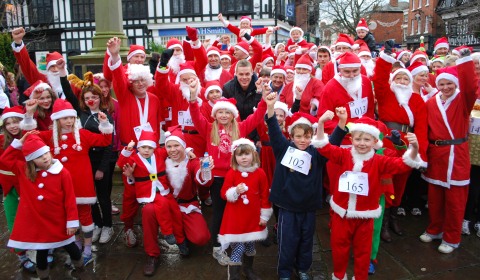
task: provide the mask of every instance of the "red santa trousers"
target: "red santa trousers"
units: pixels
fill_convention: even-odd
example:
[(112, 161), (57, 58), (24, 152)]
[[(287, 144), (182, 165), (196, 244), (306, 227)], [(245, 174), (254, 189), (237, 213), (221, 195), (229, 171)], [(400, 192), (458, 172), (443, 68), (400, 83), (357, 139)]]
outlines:
[(354, 267), (354, 272), (355, 280), (361, 280), (368, 279), (368, 271), (372, 246), (373, 226), (374, 222), (373, 219), (351, 218), (341, 218), (338, 214), (334, 213), (331, 216), (331, 243), (333, 264), (334, 276), (340, 279), (344, 279), (349, 261), (351, 244), (353, 245)]
[(124, 230), (133, 229), (134, 219), (137, 213), (139, 205), (136, 199), (135, 185), (128, 184), (126, 177), (122, 173), (122, 179), (124, 186), (124, 190), (122, 200), (122, 213), (120, 217), (121, 220), (124, 224)]
[(209, 241), (211, 237), (207, 224), (202, 214), (196, 212), (192, 212), (188, 214), (182, 212), (183, 224), (184, 231), (185, 233), (185, 237), (192, 243), (196, 245), (201, 246), (206, 245)]
[[(153, 202), (145, 204), (142, 209), (142, 217), (143, 235), (144, 249), (147, 255), (157, 257), (160, 255), (160, 249), (158, 245), (158, 237), (159, 227), (163, 226), (159, 222), (165, 223), (166, 210), (170, 212), (171, 220), (170, 222), (173, 228), (173, 232), (178, 244), (183, 243), (185, 239), (183, 231), (182, 217), (178, 205), (172, 196), (164, 197), (157, 193)], [(166, 229), (162, 228), (162, 233), (165, 235), (172, 233), (166, 233)], [(166, 206), (164, 207), (159, 207), (160, 203)]]
[(92, 231), (94, 226), (93, 224), (93, 220), (91, 210), (91, 205), (89, 204), (77, 204), (77, 210), (78, 212), (80, 225), (82, 226), (82, 231), (84, 232), (88, 232)]
[(428, 234), (435, 235), (443, 233), (443, 240), (450, 244), (459, 244), (461, 240), (462, 225), (468, 194), (469, 186), (451, 186), (450, 189), (440, 186), (432, 184), (429, 184), (428, 191), (428, 209), (430, 221), (426, 231)]
[(276, 164), (276, 161), (274, 156), (272, 147), (267, 145), (262, 145), (260, 156), (261, 158), (261, 168), (264, 170), (267, 177), (267, 181), (270, 189), (273, 180), (273, 176)]
[(393, 179), (394, 190), (394, 194), (395, 198), (391, 201), (391, 205), (386, 205), (386, 208), (389, 208), (390, 206), (397, 207), (401, 205), (402, 199), (406, 186), (406, 184), (410, 175), (412, 171), (411, 170), (404, 173), (397, 174), (393, 175), (392, 179)]

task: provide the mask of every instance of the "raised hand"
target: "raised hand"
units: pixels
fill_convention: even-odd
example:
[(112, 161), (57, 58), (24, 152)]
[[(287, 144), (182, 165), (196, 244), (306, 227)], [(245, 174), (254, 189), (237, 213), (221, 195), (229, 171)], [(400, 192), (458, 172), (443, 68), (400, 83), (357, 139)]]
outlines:
[(324, 112), (320, 118), (319, 117), (318, 123), (321, 124), (325, 123), (325, 122), (333, 119), (334, 115), (334, 113), (332, 111), (328, 110)]
[(168, 63), (170, 59), (173, 55), (174, 51), (173, 49), (166, 49), (162, 52), (160, 60), (160, 67), (167, 67)]
[(348, 115), (347, 111), (345, 107), (337, 107), (336, 109), (335, 107), (335, 112), (337, 116), (340, 120), (344, 120), (346, 121), (348, 117)]
[(406, 138), (411, 146), (418, 150), (419, 146), (417, 138), (415, 134), (409, 132), (408, 134), (407, 132)]
[(131, 165), (128, 163), (127, 163), (123, 166), (122, 170), (123, 168), (123, 175), (125, 175), (127, 177), (133, 177), (133, 173), (135, 169), (136, 165), (136, 163), (133, 163), (133, 165)]
[(39, 134), (39, 131), (37, 130), (30, 130), (32, 131), (28, 131), (22, 136), (23, 137), (18, 140), (23, 144), (28, 136), (32, 134)]
[(401, 135), (400, 132), (396, 130), (392, 130), (391, 133), (392, 134), (385, 137), (385, 138), (390, 140), (393, 144), (399, 146), (403, 144), (401, 139)]
[(121, 39), (117, 37), (114, 37), (110, 39), (109, 40), (107, 43), (107, 47), (109, 51), (112, 56), (117, 55), (119, 54), (120, 50), (121, 43)]
[(24, 36), (25, 36), (26, 33), (24, 28), (22, 27), (18, 27), (20, 28), (14, 28), (16, 29), (12, 30), (12, 37), (13, 41), (17, 44), (21, 44)]
[(126, 148), (128, 151), (132, 151), (135, 145), (135, 143), (132, 139), (127, 146)]
[(108, 119), (105, 113), (101, 112), (98, 113), (98, 118), (101, 123), (107, 122), (108, 120)]
[[(30, 116), (34, 116), (33, 115), (36, 110), (38, 106), (38, 100), (36, 99), (30, 99), (26, 101), (25, 106), (27, 114), (29, 114)], [(31, 93), (34, 94), (35, 94), (35, 92)]]

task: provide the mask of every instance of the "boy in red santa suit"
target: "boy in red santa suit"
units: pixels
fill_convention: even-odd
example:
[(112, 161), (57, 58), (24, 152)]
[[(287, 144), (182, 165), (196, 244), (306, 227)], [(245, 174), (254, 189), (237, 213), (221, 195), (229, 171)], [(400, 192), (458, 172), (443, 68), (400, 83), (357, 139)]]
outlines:
[(224, 19), (222, 14), (221, 13), (217, 16), (219, 20), (230, 32), (231, 32), (237, 36), (237, 40), (238, 42), (245, 32), (253, 37), (254, 36), (265, 34), (268, 30), (275, 31), (279, 29), (279, 27), (274, 26), (276, 27), (255, 28), (257, 29), (252, 28), (252, 20), (250, 17), (246, 16), (241, 16), (239, 26), (237, 27), (233, 25), (227, 20)]
[(313, 63), (309, 54), (304, 54), (297, 62), (295, 65), (295, 75), (293, 83), (287, 84), (280, 94), (279, 100), (287, 104), (289, 108), (291, 108), (296, 98), (300, 100), (300, 112), (315, 115), (319, 105), (319, 103), (324, 86), (321, 81), (311, 76), (313, 68)]
[(213, 106), (214, 106), (216, 102), (222, 98), (223, 90), (220, 83), (217, 81), (209, 81), (209, 83), (208, 81), (203, 89), (202, 87), (203, 93), (203, 97), (204, 97), (206, 101), (202, 102), (200, 109), (200, 111), (205, 118), (210, 122), (213, 122), (214, 120), (211, 113), (212, 113)]
[(430, 242), (435, 239), (441, 239), (442, 243), (437, 249), (442, 253), (449, 254), (460, 245), (463, 219), (468, 193), (468, 188), (470, 180), (470, 165), (469, 146), (467, 140), (469, 128), (470, 113), (477, 98), (478, 80), (475, 74), (474, 64), (470, 56), (470, 50), (466, 46), (460, 50), (461, 57), (457, 61), (457, 66), (441, 68), (435, 82), (440, 92), (426, 102), (428, 126), (428, 138), (430, 143), (427, 154), (430, 162), (426, 172), (422, 177), (429, 183), (428, 200), (430, 222), (425, 232), (419, 237), (422, 242)]
[[(373, 219), (380, 217), (382, 209), (379, 203), (379, 198), (385, 191), (380, 184), (381, 174), (394, 174), (408, 171), (411, 167), (420, 168), (421, 160), (418, 156), (418, 143), (413, 132), (407, 135), (410, 145), (409, 149), (401, 158), (376, 155), (374, 149), (382, 148), (382, 142), (379, 138), (380, 133), (375, 120), (365, 117), (357, 119), (355, 123), (350, 125), (350, 130), (353, 148), (342, 148), (334, 146), (328, 143), (328, 138), (324, 132), (324, 123), (333, 118), (333, 112), (328, 111), (319, 118), (316, 140), (319, 141), (320, 153), (338, 166), (341, 176), (329, 178), (331, 183), (330, 190), (332, 195), (330, 200), (331, 212), (331, 243), (333, 263), (333, 279), (347, 279), (346, 272), (350, 256), (350, 251), (353, 246), (354, 264), (354, 278), (358, 280), (368, 279), (368, 270), (372, 245)], [(345, 108), (336, 108), (337, 118), (347, 119), (347, 114)]]
[(189, 255), (188, 248), (185, 241), (185, 237), (183, 232), (182, 219), (179, 207), (171, 192), (171, 187), (166, 175), (166, 168), (165, 161), (167, 157), (167, 152), (163, 149), (158, 148), (156, 143), (158, 138), (155, 132), (146, 131), (142, 131), (137, 146), (138, 153), (134, 153), (135, 142), (131, 141), (128, 145), (121, 153), (118, 160), (117, 165), (122, 168), (127, 164), (135, 167), (133, 172), (134, 184), (127, 187), (135, 187), (136, 199), (138, 203), (143, 205), (142, 210), (142, 224), (144, 231), (143, 237), (144, 243), (144, 248), (147, 255), (147, 259), (144, 268), (144, 274), (150, 276), (154, 274), (159, 261), (160, 249), (158, 245), (158, 231), (160, 227), (167, 243), (171, 245), (178, 244), (181, 255)]

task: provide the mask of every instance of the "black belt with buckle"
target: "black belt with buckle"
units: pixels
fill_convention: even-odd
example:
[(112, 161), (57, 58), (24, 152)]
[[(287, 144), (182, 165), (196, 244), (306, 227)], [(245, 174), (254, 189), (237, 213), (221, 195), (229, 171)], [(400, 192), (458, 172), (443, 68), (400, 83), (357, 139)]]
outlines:
[(150, 176), (140, 177), (134, 177), (136, 182), (153, 181), (159, 177), (164, 176), (166, 174), (165, 171), (163, 171), (156, 174), (151, 174)]
[(177, 203), (188, 203), (197, 201), (199, 200), (195, 197), (189, 200), (179, 199), (177, 199)]
[(188, 134), (198, 134), (200, 133), (196, 130), (182, 130), (183, 133)]
[(412, 132), (415, 130), (411, 126), (407, 124), (403, 124), (395, 122), (384, 122), (387, 127), (391, 130), (397, 130), (404, 133)]
[(463, 143), (467, 141), (468, 140), (468, 136), (464, 138), (453, 139), (449, 140), (429, 140), (429, 143), (434, 145), (437, 146), (455, 145), (458, 145)]

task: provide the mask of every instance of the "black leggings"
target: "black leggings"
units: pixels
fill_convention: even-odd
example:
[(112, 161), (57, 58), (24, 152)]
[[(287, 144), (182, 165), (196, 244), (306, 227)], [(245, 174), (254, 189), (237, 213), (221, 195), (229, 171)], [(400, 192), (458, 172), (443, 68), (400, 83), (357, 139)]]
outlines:
[[(112, 227), (112, 216), (111, 203), (112, 181), (111, 177), (114, 175), (110, 173), (110, 170), (106, 170), (102, 179), (100, 180), (94, 180), (97, 199), (96, 203), (92, 205), (92, 215), (93, 221), (97, 226), (101, 228), (105, 226), (108, 227)], [(95, 176), (95, 173), (100, 163), (100, 161), (91, 160), (93, 176)]]
[(221, 245), (218, 241), (218, 236), (223, 216), (224, 210), (226, 205), (226, 201), (221, 198), (220, 193), (222, 187), (224, 182), (224, 177), (215, 177), (213, 182), (210, 188), (210, 193), (212, 201), (212, 209), (213, 211), (211, 227), (211, 240), (214, 247), (218, 247)]
[[(47, 259), (48, 255), (48, 249), (43, 249), (45, 250), (37, 250), (36, 253), (36, 264), (38, 269), (41, 270), (46, 270), (48, 267), (48, 263)], [(72, 260), (76, 261), (80, 260), (81, 256), (81, 253), (79, 249), (75, 244), (74, 242), (73, 242), (69, 244), (62, 247), (67, 251), (67, 252)]]
[(472, 165), (471, 164), (470, 181), (468, 198), (466, 206), (465, 214), (464, 218), (472, 222), (473, 223), (480, 222), (480, 166)]

